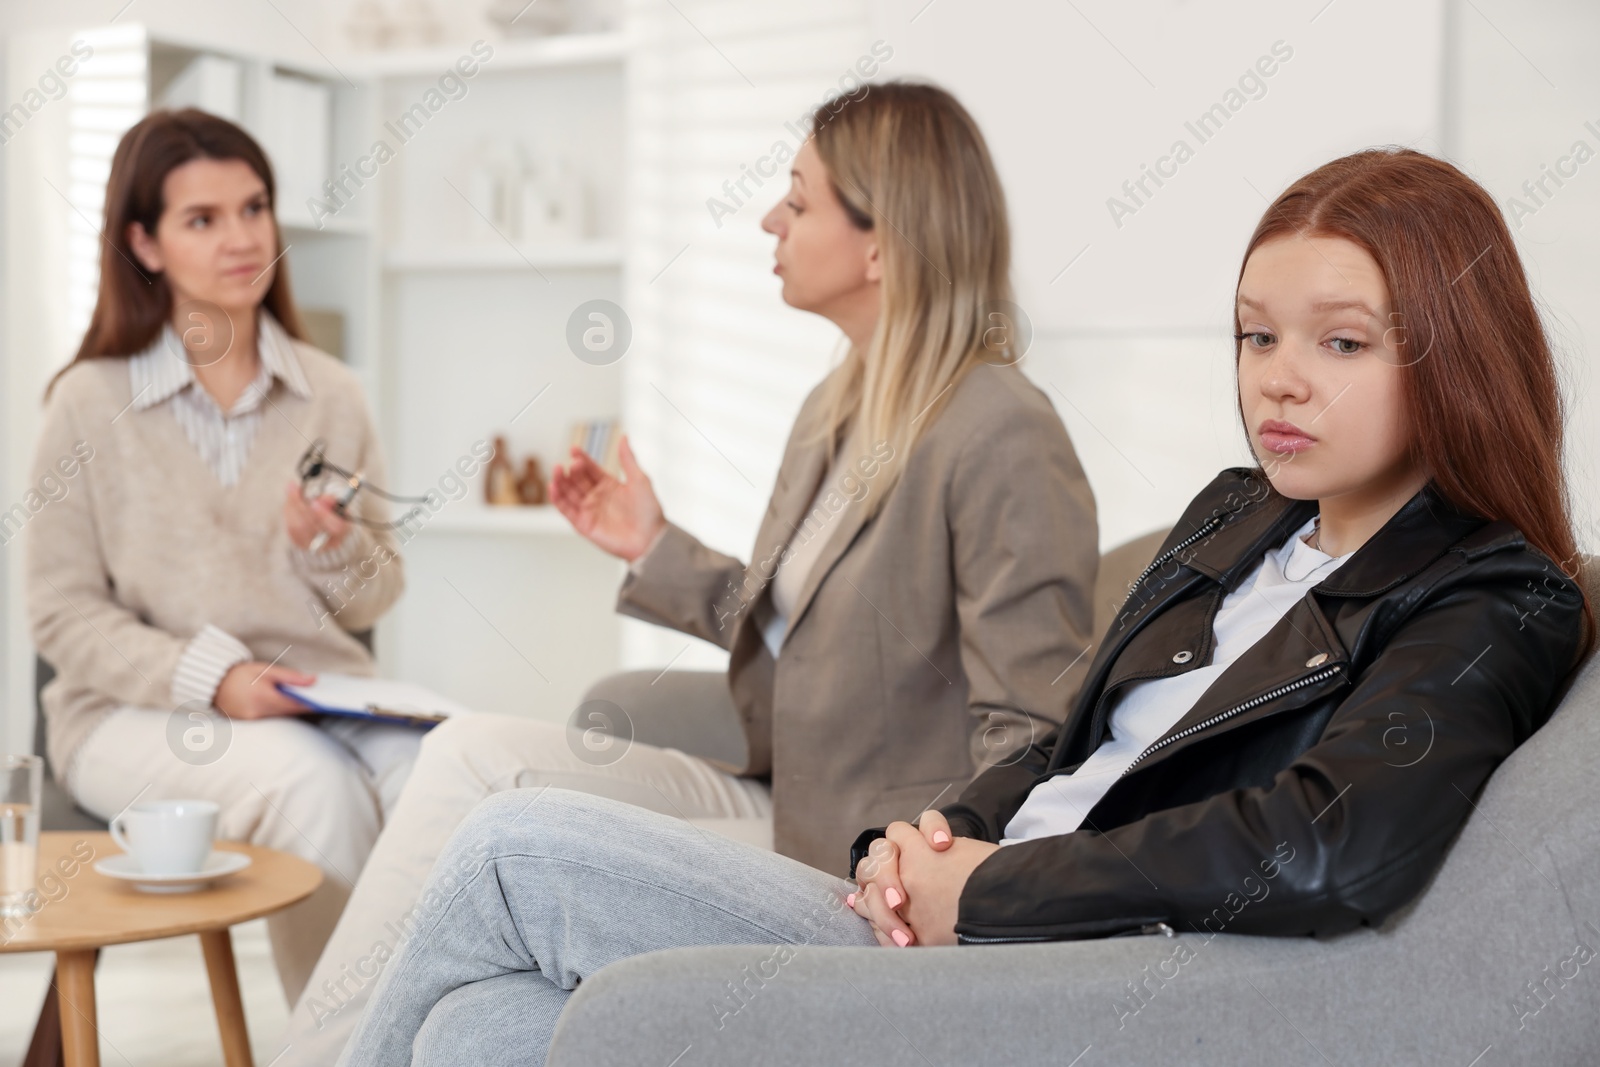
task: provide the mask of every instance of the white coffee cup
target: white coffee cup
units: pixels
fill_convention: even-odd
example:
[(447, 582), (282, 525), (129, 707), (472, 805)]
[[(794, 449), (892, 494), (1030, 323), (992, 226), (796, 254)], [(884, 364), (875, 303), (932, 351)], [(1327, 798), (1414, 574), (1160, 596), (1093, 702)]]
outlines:
[(121, 848), (135, 858), (143, 873), (153, 875), (197, 873), (211, 851), (219, 808), (215, 802), (189, 799), (140, 802), (130, 806), (110, 821), (109, 828), (112, 837)]

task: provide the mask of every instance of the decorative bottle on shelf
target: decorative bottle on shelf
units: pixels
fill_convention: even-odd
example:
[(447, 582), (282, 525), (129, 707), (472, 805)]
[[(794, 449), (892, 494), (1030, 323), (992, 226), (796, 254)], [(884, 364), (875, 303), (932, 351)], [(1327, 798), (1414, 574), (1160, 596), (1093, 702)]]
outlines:
[(494, 439), (494, 452), (486, 469), (485, 486), (486, 503), (490, 505), (515, 505), (521, 502), (514, 468), (508, 456), (508, 448), (504, 436), (497, 435)]
[(527, 243), (539, 243), (549, 240), (551, 236), (549, 220), (551, 215), (552, 204), (544, 184), (540, 166), (534, 156), (523, 147), (519, 149), (520, 166), (516, 185), (518, 204), (519, 239)]
[(548, 502), (547, 488), (541, 466), (537, 458), (530, 456), (525, 461), (522, 477), (518, 481), (518, 489), (521, 502), (525, 505), (542, 505)]
[(428, 0), (401, 0), (391, 26), (388, 46), (396, 48), (420, 48), (435, 44), (441, 39), (442, 28)]
[(388, 43), (392, 25), (381, 3), (377, 0), (355, 0), (348, 10), (345, 31), (353, 48), (359, 51), (374, 51), (384, 48)]
[(492, 0), (483, 15), (508, 38), (553, 35), (567, 30), (572, 22), (572, 17), (565, 0), (541, 0), (537, 4), (516, 0)]
[(515, 237), (519, 230), (517, 218), (519, 207), (517, 192), (519, 172), (519, 163), (510, 145), (502, 138), (489, 138), (481, 141), (476, 152), (476, 158), (468, 169), (467, 196), (470, 206), (465, 207), (469, 234), (477, 241), (494, 242)]
[(562, 240), (580, 240), (586, 235), (586, 193), (585, 184), (576, 168), (566, 156), (557, 156), (552, 166), (546, 168), (545, 194), (549, 202), (549, 226), (553, 237)]
[(519, 215), (520, 209), (517, 193), (520, 164), (514, 146), (504, 139), (497, 139), (492, 146), (492, 156), (495, 179), (494, 222), (499, 238), (514, 237), (520, 229)]
[(495, 212), (496, 182), (492, 161), (491, 140), (485, 138), (479, 140), (468, 155), (466, 170), (466, 198), (470, 206), (466, 212), (467, 233), (474, 241), (489, 241), (494, 239), (493, 216)]

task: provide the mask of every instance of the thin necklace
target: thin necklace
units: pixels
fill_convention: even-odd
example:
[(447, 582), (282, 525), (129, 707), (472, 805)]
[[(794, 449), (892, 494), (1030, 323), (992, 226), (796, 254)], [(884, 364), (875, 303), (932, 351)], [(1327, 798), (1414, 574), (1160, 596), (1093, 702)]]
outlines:
[[(1288, 573), (1288, 559), (1284, 561), (1283, 577), (1290, 582), (1299, 582), (1304, 581), (1327, 563), (1332, 562), (1331, 558), (1315, 564), (1305, 574), (1296, 579)], [(1318, 552), (1322, 551), (1320, 545), (1320, 513), (1314, 520), (1314, 529), (1309, 540), (1302, 541), (1310, 547), (1314, 547)], [(1316, 544), (1312, 545), (1311, 540), (1316, 540)]]

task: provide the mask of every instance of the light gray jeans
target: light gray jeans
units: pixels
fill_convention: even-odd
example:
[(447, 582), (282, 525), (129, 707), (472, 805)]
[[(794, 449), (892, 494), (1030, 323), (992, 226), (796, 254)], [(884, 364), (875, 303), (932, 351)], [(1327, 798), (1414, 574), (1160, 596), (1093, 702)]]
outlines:
[(617, 674), (597, 682), (586, 698), (609, 702), (608, 714), (626, 727), (603, 748), (593, 749), (587, 732), (561, 724), (493, 714), (458, 715), (427, 733), (402, 797), (384, 819), (383, 828), (301, 998), (290, 1016), (286, 1048), (275, 1067), (332, 1067), (352, 1035), (385, 963), (417, 924), (414, 911), (438, 859), (454, 831), (481, 800), (504, 789), (553, 787), (593, 794), (686, 819), (694, 825), (771, 849), (771, 794), (763, 783), (731, 774), (711, 764), (742, 765), (747, 745), (722, 672), (645, 671)]
[(372, 1000), (340, 1062), (351, 1067), (543, 1064), (559, 1014), (578, 983), (613, 961), (659, 949), (716, 944), (878, 946), (868, 926), (843, 901), (855, 885), (783, 856), (706, 831), (677, 818), (603, 798), (556, 788), (500, 792), (479, 804), (451, 838), (422, 896), (417, 924), (374, 988)]

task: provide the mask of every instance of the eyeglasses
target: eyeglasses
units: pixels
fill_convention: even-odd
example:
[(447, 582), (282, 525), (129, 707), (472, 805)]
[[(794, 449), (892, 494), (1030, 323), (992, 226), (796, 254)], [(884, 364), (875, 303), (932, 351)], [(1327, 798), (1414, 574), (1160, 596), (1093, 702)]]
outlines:
[(346, 509), (360, 491), (364, 489), (389, 501), (420, 505), (426, 503), (427, 497), (395, 495), (366, 481), (361, 471), (352, 472), (326, 459), (326, 442), (320, 438), (311, 444), (298, 462), (298, 473), (304, 495), (312, 482), (330, 473), (345, 481), (345, 489), (337, 497), (335, 511), (344, 518), (374, 529), (391, 529), (400, 527), (425, 511), (420, 507), (412, 507), (396, 520), (381, 522), (371, 520), (359, 515), (349, 514)]

